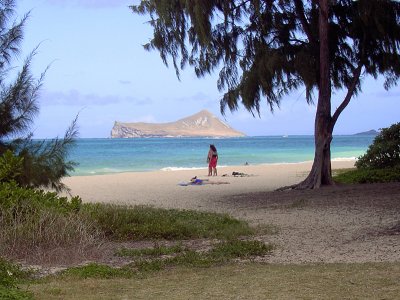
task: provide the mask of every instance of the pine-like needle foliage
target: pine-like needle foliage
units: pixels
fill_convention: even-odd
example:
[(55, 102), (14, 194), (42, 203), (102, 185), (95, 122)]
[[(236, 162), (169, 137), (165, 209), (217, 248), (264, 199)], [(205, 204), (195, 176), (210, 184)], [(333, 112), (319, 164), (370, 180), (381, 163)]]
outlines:
[[(226, 91), (221, 102), (221, 112), (227, 107), (231, 110), (236, 110), (241, 102), (251, 113), (259, 113), (261, 100), (266, 99), (272, 111), (274, 106), (279, 104), (282, 97), (299, 88), (305, 89), (307, 102), (313, 102), (313, 90), (318, 89), (320, 77), (319, 64), (319, 1), (305, 0), (216, 0), (203, 1), (195, 0), (144, 0), (139, 5), (130, 6), (134, 12), (151, 16), (149, 23), (153, 28), (154, 36), (144, 48), (157, 50), (166, 65), (170, 57), (177, 73), (188, 64), (194, 68), (198, 77), (219, 70), (218, 89)], [(360, 92), (359, 70), (376, 78), (380, 74), (386, 77), (385, 87), (388, 88), (397, 82), (400, 72), (399, 44), (400, 40), (400, 2), (392, 0), (329, 0), (329, 35), (330, 83), (333, 89), (351, 89), (351, 94)]]
[(74, 144), (77, 133), (76, 118), (67, 131), (63, 139), (57, 139), (39, 142), (32, 139), (32, 135), (29, 131), (39, 110), (37, 102), (41, 85), (42, 87), (45, 71), (37, 80), (31, 75), (31, 62), (35, 54), (36, 48), (25, 60), (20, 71), (16, 74), (15, 79), (10, 80), (14, 73), (13, 60), (19, 56), (21, 43), (23, 39), (23, 31), (28, 15), (24, 16), (21, 21), (15, 22), (13, 18), (15, 11), (15, 0), (0, 0), (0, 156), (8, 150), (12, 150), (15, 156), (22, 158), (22, 170), (15, 180), (24, 186), (35, 187), (44, 186), (60, 190), (65, 188), (61, 181), (62, 177), (67, 176), (69, 171), (73, 170), (74, 162), (67, 161), (69, 148)]
[[(187, 65), (192, 66), (199, 77), (215, 71), (219, 71), (218, 88), (225, 93), (220, 102), (222, 114), (226, 109), (235, 110), (242, 104), (251, 114), (260, 113), (261, 103), (265, 99), (271, 110), (280, 105), (281, 98), (300, 88), (304, 89), (307, 102), (312, 104), (314, 91), (318, 90), (318, 97), (314, 131), (315, 143), (315, 152), (313, 165), (309, 175), (302, 183), (287, 188), (309, 189), (332, 184), (330, 147), (334, 127), (339, 117), (354, 95), (361, 91), (362, 78), (366, 75), (371, 75), (375, 78), (380, 75), (385, 77), (385, 89), (397, 84), (400, 74), (400, 2), (395, 0), (211, 0), (142, 0), (139, 5), (130, 6), (134, 12), (151, 16), (150, 24), (153, 28), (153, 37), (144, 48), (157, 50), (166, 65), (171, 58), (177, 74)], [(342, 89), (346, 93), (337, 109), (332, 109), (332, 91)]]

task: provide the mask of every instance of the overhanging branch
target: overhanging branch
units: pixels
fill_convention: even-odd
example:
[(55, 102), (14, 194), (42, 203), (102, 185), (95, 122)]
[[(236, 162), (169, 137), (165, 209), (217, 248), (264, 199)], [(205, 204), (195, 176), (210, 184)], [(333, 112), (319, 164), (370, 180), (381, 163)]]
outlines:
[(332, 130), (339, 116), (349, 103), (354, 93), (356, 87), (359, 80), (362, 68), (362, 63), (360, 63), (353, 73), (353, 78), (351, 83), (348, 89), (346, 96), (343, 101), (336, 110), (331, 120), (331, 128)]

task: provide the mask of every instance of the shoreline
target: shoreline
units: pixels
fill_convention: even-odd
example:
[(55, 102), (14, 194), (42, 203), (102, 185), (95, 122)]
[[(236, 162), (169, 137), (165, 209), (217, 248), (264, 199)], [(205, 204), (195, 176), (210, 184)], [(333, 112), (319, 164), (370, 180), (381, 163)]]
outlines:
[[(148, 205), (165, 208), (190, 209), (216, 211), (219, 199), (228, 196), (242, 195), (248, 193), (272, 191), (280, 187), (298, 183), (308, 175), (313, 162), (304, 162), (303, 163), (275, 164), (230, 166), (218, 168), (218, 177), (207, 177), (207, 169), (163, 171), (131, 172), (98, 175), (76, 176), (63, 178), (63, 183), (69, 187), (72, 196), (79, 195), (84, 202), (99, 202), (115, 204), (140, 205)], [(180, 183), (187, 182), (194, 176), (204, 179), (208, 179), (213, 183), (224, 183), (222, 184), (209, 184), (198, 186), (181, 186)], [(350, 168), (354, 167), (355, 160), (350, 161), (332, 161), (332, 169)], [(246, 174), (248, 176), (238, 177), (232, 176), (232, 171)]]
[[(165, 172), (188, 171), (196, 171), (207, 170), (208, 168), (207, 166), (197, 167), (175, 167), (172, 166), (168, 167), (164, 167), (160, 169), (144, 170), (133, 170), (123, 171), (91, 173), (87, 174), (87, 173), (82, 174), (70, 175), (69, 177), (101, 176), (106, 175), (111, 175), (131, 173), (136, 173), (159, 172)], [(306, 160), (308, 161), (294, 162), (284, 162), (264, 163), (236, 165), (222, 165), (218, 166), (218, 169), (232, 168), (236, 168), (252, 166), (252, 167), (271, 166), (287, 165), (308, 164), (312, 164), (314, 160)], [(339, 157), (337, 158), (332, 158), (331, 160), (332, 164), (339, 162), (349, 162), (353, 163), (352, 167), (354, 167), (354, 163), (357, 161), (356, 157), (352, 157), (348, 158), (344, 157)]]

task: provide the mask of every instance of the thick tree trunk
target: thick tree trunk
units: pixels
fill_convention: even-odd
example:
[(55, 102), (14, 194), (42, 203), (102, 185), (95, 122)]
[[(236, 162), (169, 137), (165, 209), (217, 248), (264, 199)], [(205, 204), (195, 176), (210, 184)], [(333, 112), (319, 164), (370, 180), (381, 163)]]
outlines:
[[(331, 169), (331, 153), (330, 148), (332, 137), (333, 129), (342, 111), (347, 107), (359, 81), (363, 65), (361, 60), (353, 72), (353, 79), (348, 88), (347, 95), (343, 101), (332, 116), (331, 113), (331, 93), (330, 70), (328, 39), (329, 13), (329, 0), (319, 0), (319, 40), (320, 46), (319, 69), (320, 73), (318, 102), (315, 120), (314, 136), (315, 140), (315, 151), (314, 160), (311, 171), (305, 180), (301, 183), (290, 186), (283, 187), (277, 190), (293, 189), (313, 189), (318, 188), (322, 185), (334, 185)], [(297, 7), (301, 8), (300, 2), (296, 0)], [(300, 16), (302, 12), (300, 8), (299, 12)], [(303, 19), (303, 24), (307, 21)]]
[(315, 140), (315, 151), (314, 160), (311, 171), (306, 179), (295, 187), (297, 189), (313, 189), (318, 188), (322, 185), (331, 185), (334, 183), (332, 179), (331, 164), (331, 154), (330, 147), (332, 139), (332, 132), (330, 124), (330, 119), (323, 116), (316, 116), (316, 125)]
[(315, 139), (315, 153), (313, 165), (310, 173), (306, 179), (296, 187), (299, 189), (309, 189), (318, 188), (322, 185), (332, 185), (333, 183), (331, 171), (331, 157), (330, 146), (332, 138), (333, 124), (331, 114), (331, 94), (330, 69), (328, 36), (329, 18), (329, 0), (320, 0), (319, 27), (320, 57), (319, 56), (320, 69), (319, 91), (314, 133)]

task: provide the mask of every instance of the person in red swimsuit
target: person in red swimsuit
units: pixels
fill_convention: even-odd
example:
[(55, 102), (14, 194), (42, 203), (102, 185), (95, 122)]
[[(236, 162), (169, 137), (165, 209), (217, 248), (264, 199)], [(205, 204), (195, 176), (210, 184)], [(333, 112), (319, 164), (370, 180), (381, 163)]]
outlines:
[(217, 169), (218, 155), (216, 147), (212, 144), (211, 143), (207, 158), (207, 162), (209, 163), (208, 172), (208, 176), (217, 176)]

